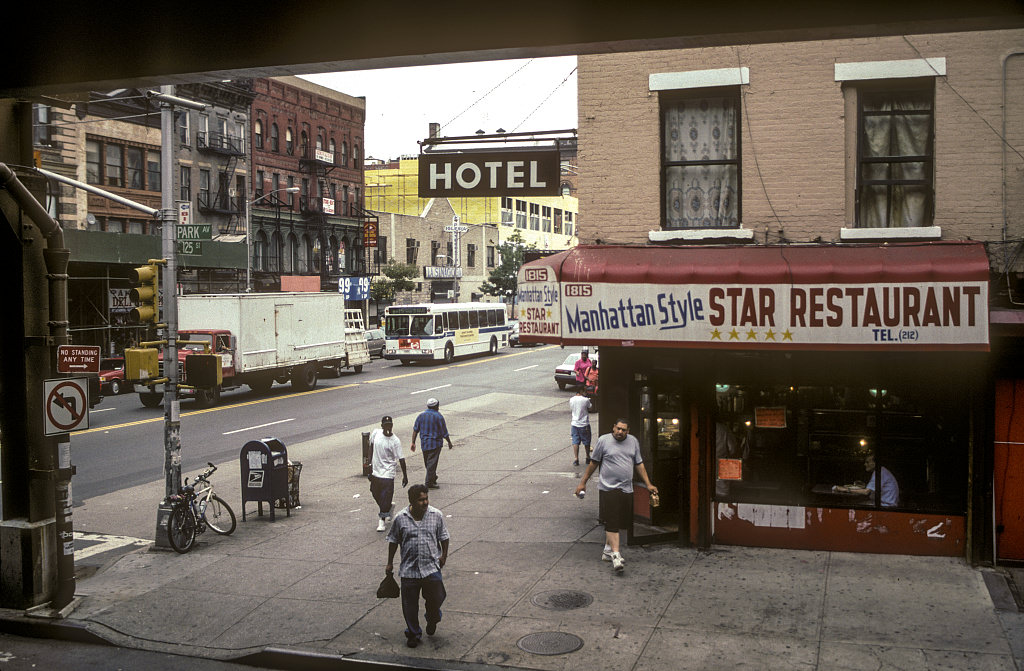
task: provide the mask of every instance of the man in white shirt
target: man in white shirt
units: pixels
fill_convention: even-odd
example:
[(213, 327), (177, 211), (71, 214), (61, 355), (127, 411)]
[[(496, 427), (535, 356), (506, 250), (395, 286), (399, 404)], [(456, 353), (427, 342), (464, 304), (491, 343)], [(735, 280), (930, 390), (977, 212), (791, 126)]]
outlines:
[(589, 418), (591, 407), (591, 401), (585, 394), (584, 388), (580, 387), (569, 401), (571, 416), (571, 438), (574, 457), (574, 466), (579, 466), (579, 448), (581, 444), (585, 447), (586, 455), (586, 464), (590, 463), (592, 433)]
[(399, 438), (393, 434), (393, 421), (391, 416), (383, 416), (381, 422), (381, 428), (374, 430), (369, 439), (372, 450), (372, 468), (370, 478), (371, 493), (379, 509), (378, 533), (385, 531), (387, 521), (390, 520), (393, 502), (394, 484), (398, 465), (400, 465), (403, 473), (402, 487), (408, 486), (406, 465)]

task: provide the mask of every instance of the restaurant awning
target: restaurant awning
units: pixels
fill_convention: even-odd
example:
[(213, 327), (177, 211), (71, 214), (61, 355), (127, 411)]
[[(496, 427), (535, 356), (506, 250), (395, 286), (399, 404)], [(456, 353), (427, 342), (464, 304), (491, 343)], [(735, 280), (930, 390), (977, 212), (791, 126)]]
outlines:
[(519, 272), (516, 310), (522, 341), (598, 345), (748, 349), (865, 349), (988, 350), (988, 261), (983, 244), (971, 242), (932, 242), (878, 245), (700, 246), (679, 247), (583, 245), (524, 265)]

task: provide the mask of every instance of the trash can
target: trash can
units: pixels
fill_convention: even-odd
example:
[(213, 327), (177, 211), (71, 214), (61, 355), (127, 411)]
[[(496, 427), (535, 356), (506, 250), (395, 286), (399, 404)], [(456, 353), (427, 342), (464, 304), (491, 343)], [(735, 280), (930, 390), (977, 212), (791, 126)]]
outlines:
[(289, 460), (287, 467), (288, 494), (286, 498), (278, 499), (274, 506), (278, 508), (300, 508), (299, 489), (299, 480), (302, 467), (301, 462), (293, 462)]
[(372, 453), (369, 440), (371, 434), (368, 432), (362, 432), (362, 475), (368, 477), (372, 474)]
[(244, 445), (240, 453), (240, 468), (243, 521), (247, 520), (245, 506), (248, 501), (257, 501), (259, 515), (263, 516), (263, 501), (268, 503), (271, 521), (275, 521), (275, 500), (284, 499), (286, 514), (290, 517), (290, 510), (287, 447), (277, 438), (265, 438), (260, 440), (251, 440)]

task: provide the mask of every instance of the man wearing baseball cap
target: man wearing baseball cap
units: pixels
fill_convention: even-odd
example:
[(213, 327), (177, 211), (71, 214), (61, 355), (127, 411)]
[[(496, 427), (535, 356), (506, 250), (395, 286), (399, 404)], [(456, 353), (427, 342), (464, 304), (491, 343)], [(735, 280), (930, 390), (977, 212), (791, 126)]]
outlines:
[(378, 533), (385, 531), (386, 524), (390, 519), (393, 502), (394, 484), (398, 465), (400, 465), (403, 473), (402, 487), (408, 484), (406, 465), (399, 438), (393, 434), (393, 418), (386, 415), (381, 418), (381, 428), (373, 431), (370, 436), (369, 441), (372, 448), (372, 468), (370, 476), (370, 491), (379, 509)]
[(439, 402), (435, 397), (427, 400), (427, 410), (420, 413), (415, 421), (410, 449), (415, 453), (417, 436), (422, 435), (422, 447), (424, 463), (426, 470), (426, 484), (428, 488), (437, 489), (437, 467), (443, 441), (447, 441), (449, 449), (453, 448), (444, 418), (439, 411)]

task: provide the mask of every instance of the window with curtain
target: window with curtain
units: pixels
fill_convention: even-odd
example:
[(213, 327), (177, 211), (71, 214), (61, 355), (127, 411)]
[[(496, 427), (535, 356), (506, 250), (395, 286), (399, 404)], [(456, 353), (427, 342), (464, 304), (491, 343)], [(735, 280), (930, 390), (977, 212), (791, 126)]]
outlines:
[(148, 150), (146, 153), (147, 169), (147, 189), (158, 193), (161, 189), (161, 156), (159, 151)]
[(663, 130), (662, 179), (664, 199), (664, 229), (678, 229), (737, 228), (740, 223), (740, 162), (738, 126), (739, 120), (738, 93), (724, 93), (717, 96), (677, 98), (670, 98), (663, 103)]
[(925, 84), (911, 89), (858, 89), (859, 130), (858, 134), (857, 209), (857, 226), (863, 228), (889, 228), (929, 226), (932, 221), (934, 148), (933, 120), (934, 83), (930, 80)]
[(125, 173), (126, 179), (126, 187), (133, 189), (142, 189), (144, 184), (143, 169), (143, 151), (137, 147), (127, 146), (124, 153), (126, 169)]

